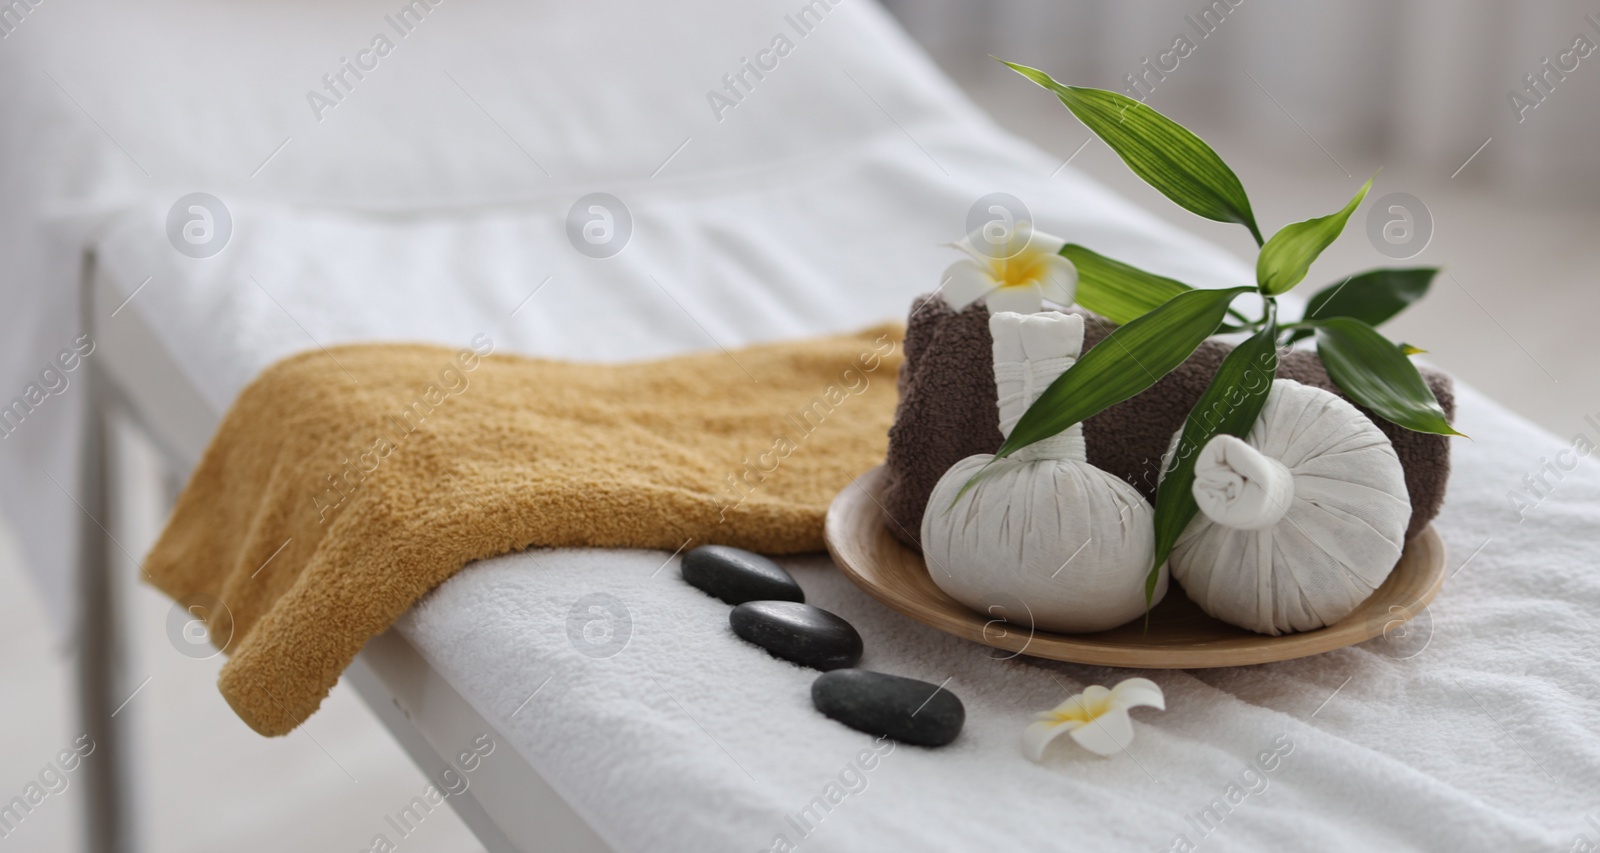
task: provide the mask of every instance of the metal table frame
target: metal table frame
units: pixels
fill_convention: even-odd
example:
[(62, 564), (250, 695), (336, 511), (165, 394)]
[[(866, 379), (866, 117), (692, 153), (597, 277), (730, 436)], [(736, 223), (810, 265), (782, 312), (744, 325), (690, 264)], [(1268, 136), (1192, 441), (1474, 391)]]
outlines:
[[(89, 409), (81, 453), (81, 475), (75, 500), (79, 502), (75, 669), (79, 726), (96, 743), (95, 760), (84, 764), (85, 848), (92, 853), (122, 853), (139, 849), (137, 829), (128, 795), (137, 770), (129, 761), (129, 744), (138, 734), (114, 714), (125, 697), (119, 683), (121, 636), (117, 620), (114, 540), (109, 528), (120, 515), (115, 499), (126, 467), (113, 451), (112, 430), (127, 425), (146, 434), (159, 450), (174, 483), (191, 471), (221, 417), (189, 383), (176, 361), (133, 310), (111, 311), (123, 302), (122, 292), (87, 254), (82, 268), (82, 325), (96, 343), (95, 357), (85, 360), (84, 388)], [(539, 850), (610, 851), (589, 824), (560, 796), (492, 722), (484, 718), (402, 637), (391, 630), (369, 642), (345, 676), (424, 775), (437, 781), (454, 756), (481, 734), (488, 734), (505, 756), (480, 763), (467, 791), (446, 800), (490, 853)]]

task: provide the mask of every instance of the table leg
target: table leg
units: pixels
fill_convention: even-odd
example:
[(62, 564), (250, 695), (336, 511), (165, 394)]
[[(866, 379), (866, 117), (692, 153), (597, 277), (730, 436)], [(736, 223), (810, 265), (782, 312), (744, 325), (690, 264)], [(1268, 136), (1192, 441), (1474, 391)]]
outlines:
[(78, 609), (76, 631), (77, 709), (80, 729), (95, 745), (93, 753), (84, 761), (81, 783), (85, 808), (85, 849), (91, 853), (117, 853), (134, 849), (125, 785), (125, 728), (115, 716), (124, 697), (117, 695), (119, 649), (110, 534), (101, 525), (111, 523), (112, 478), (106, 390), (91, 361), (85, 378), (90, 411), (82, 449), (79, 497), (85, 511), (80, 516), (78, 543)]

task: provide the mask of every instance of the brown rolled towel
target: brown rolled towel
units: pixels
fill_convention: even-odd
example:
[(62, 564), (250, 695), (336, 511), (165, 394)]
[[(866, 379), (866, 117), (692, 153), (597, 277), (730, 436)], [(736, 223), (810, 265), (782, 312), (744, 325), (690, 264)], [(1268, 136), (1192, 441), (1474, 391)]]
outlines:
[[(939, 478), (955, 463), (973, 454), (994, 453), (1004, 440), (999, 428), (988, 310), (981, 300), (956, 313), (941, 297), (925, 296), (915, 300), (908, 324), (899, 384), (900, 400), (889, 438), (884, 505), (894, 536), (920, 551), (920, 525), (930, 495)], [(1203, 343), (1191, 358), (1140, 395), (1110, 408), (1084, 422), (1089, 463), (1129, 481), (1148, 499), (1153, 500), (1164, 452), (1232, 345), (1212, 340)], [(1407, 535), (1412, 536), (1436, 516), (1442, 504), (1450, 468), (1448, 438), (1410, 431), (1358, 406), (1390, 439), (1402, 463), (1413, 511)], [(1314, 352), (1296, 351), (1281, 357), (1277, 376), (1327, 390), (1343, 397)], [(1453, 383), (1448, 375), (1424, 368), (1421, 373), (1451, 420), (1454, 414)], [(1071, 308), (1086, 317), (1084, 351), (1101, 342), (1114, 326), (1089, 312)]]

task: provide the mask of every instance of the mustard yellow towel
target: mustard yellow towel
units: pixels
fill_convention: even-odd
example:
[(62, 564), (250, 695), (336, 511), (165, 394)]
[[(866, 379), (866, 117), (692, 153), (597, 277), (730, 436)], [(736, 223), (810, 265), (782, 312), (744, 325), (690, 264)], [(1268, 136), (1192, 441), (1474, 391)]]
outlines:
[(218, 687), (241, 718), (262, 735), (285, 735), (312, 714), (366, 641), (386, 629), (421, 596), (469, 562), (534, 546), (660, 547), (721, 543), (774, 554), (822, 550), (822, 515), (834, 494), (883, 458), (896, 397), (901, 327), (883, 326), (855, 334), (624, 365), (579, 364), (490, 354), (494, 343), (482, 335), (460, 351), (420, 345), (355, 345), (294, 356), (269, 368), (241, 394), (228, 413), (145, 565), (156, 585), (180, 602), (205, 602), (211, 636), (229, 644)]

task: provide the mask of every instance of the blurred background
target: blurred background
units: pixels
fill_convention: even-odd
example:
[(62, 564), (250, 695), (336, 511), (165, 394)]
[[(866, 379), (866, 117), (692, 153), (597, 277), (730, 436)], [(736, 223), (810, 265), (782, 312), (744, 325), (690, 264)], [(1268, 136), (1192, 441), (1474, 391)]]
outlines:
[(950, 0), (889, 0), (888, 7), (968, 94), (1004, 126), (1112, 186), (1158, 215), (1253, 260), (1255, 247), (1242, 230), (1189, 215), (1143, 184), (1100, 142), (1051, 97), (989, 57), (1040, 67), (1063, 82), (1124, 92), (1169, 115), (1207, 140), (1240, 176), (1265, 230), (1338, 210), (1368, 177), (1382, 170), (1366, 203), (1305, 282), (1310, 289), (1329, 283), (1316, 278), (1381, 266), (1443, 266), (1427, 299), (1385, 327), (1393, 336), (1429, 351), (1428, 359), (1564, 438), (1580, 430), (1583, 415), (1600, 411), (1600, 378), (1592, 368), (1600, 349), (1590, 325), (1600, 314), (1600, 290), (1591, 283), (1600, 258), (1600, 45), (1600, 2), (1464, 0), (1347, 0), (1342, 3), (1168, 0), (1136, 3), (1030, 0), (973, 4)]
[[(1600, 156), (1600, 1), (1509, 3), (1492, 0), (1347, 0), (1343, 3), (1159, 0), (1131, 4), (1105, 0), (888, 0), (888, 7), (969, 95), (1001, 124), (1127, 195), (1158, 215), (1250, 259), (1255, 249), (1242, 229), (1194, 218), (1146, 187), (1049, 95), (988, 58), (993, 55), (1043, 68), (1064, 82), (1127, 91), (1207, 138), (1241, 176), (1265, 229), (1337, 210), (1374, 172), (1382, 171), (1367, 204), (1313, 272), (1312, 288), (1322, 271), (1351, 272), (1375, 266), (1443, 265), (1430, 297), (1388, 326), (1391, 336), (1430, 351), (1426, 358), (1564, 438), (1580, 431), (1584, 414), (1600, 413), (1600, 336), (1588, 327), (1600, 313), (1600, 291), (1590, 281), (1600, 258)], [(427, 783), (352, 692), (341, 684), (318, 715), (288, 738), (267, 740), (249, 731), (225, 708), (213, 684), (221, 658), (198, 662), (170, 654), (162, 629), (169, 602), (149, 588), (129, 582), (122, 596), (133, 641), (126, 654), (165, 689), (134, 695), (125, 710), (141, 733), (139, 821), (154, 850), (363, 850), (380, 828), (374, 818), (419, 793)], [(0, 796), (17, 794), (73, 733), (70, 670), (5, 531), (0, 528), (0, 577), (11, 594), (0, 597), (0, 710)], [(46, 801), (2, 843), (7, 850), (67, 850), (77, 845), (80, 804), (67, 791)], [(440, 809), (401, 846), (408, 851), (479, 849), (455, 815)], [(160, 520), (154, 511), (115, 533), (131, 554), (143, 555)], [(123, 451), (137, 458), (148, 450), (125, 435)], [(272, 791), (273, 809), (260, 808), (264, 789)], [(142, 506), (160, 506), (159, 496), (143, 495)]]

